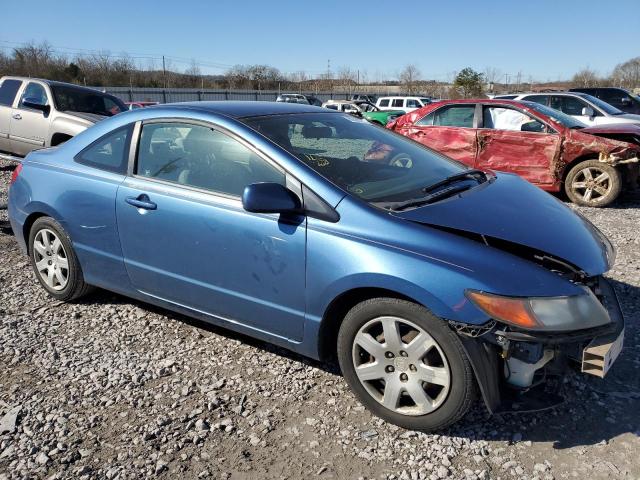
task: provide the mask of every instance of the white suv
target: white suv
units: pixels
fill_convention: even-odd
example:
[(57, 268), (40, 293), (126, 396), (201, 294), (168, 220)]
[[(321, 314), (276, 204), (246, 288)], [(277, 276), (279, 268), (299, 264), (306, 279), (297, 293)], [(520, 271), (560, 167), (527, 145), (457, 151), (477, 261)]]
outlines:
[(551, 93), (530, 93), (514, 95), (499, 95), (494, 97), (494, 99), (509, 99), (536, 102), (561, 111), (566, 114), (572, 116), (588, 126), (593, 126), (611, 124), (631, 123), (640, 124), (640, 115), (626, 113), (607, 103), (595, 97), (584, 93), (572, 92), (555, 92)]
[(381, 97), (377, 99), (376, 106), (383, 110), (402, 110), (406, 113), (413, 111), (431, 103), (430, 99), (426, 97), (415, 97), (411, 96), (407, 97), (401, 96), (389, 96), (387, 97)]

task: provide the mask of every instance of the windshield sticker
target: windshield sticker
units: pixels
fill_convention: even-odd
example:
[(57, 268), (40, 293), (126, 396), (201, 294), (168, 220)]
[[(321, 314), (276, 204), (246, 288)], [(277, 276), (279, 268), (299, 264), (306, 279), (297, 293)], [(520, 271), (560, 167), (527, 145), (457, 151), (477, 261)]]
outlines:
[(309, 161), (315, 163), (317, 167), (322, 167), (329, 166), (330, 162), (326, 158), (315, 155), (307, 154), (305, 155), (304, 155)]

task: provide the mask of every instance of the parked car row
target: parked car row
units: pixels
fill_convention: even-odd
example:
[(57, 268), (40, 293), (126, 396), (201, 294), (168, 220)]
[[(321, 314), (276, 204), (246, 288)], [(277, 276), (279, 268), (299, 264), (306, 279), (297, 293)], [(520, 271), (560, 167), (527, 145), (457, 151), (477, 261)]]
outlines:
[[(638, 146), (585, 134), (571, 126), (574, 120), (539, 104), (508, 101), (468, 101), (431, 104), (392, 121), (391, 128), (404, 136), (341, 112), (290, 102), (198, 102), (137, 109), (105, 119), (56, 148), (32, 151), (14, 171), (9, 192), (9, 219), (18, 244), (30, 260), (36, 279), (53, 299), (65, 301), (81, 298), (92, 285), (250, 335), (317, 359), (337, 359), (345, 380), (365, 407), (388, 422), (413, 430), (436, 431), (462, 419), (480, 394), (490, 412), (537, 410), (557, 404), (565, 376), (575, 369), (603, 378), (623, 348), (624, 321), (613, 289), (602, 275), (614, 265), (615, 249), (599, 230), (559, 201), (518, 176), (493, 170), (511, 169), (547, 188), (557, 188), (566, 169), (582, 180), (571, 182), (586, 203), (586, 190), (606, 203), (618, 184), (620, 164), (637, 154)], [(586, 164), (580, 157), (595, 140), (604, 157)], [(431, 144), (421, 137), (440, 138), (435, 146), (465, 165), (405, 137)], [(520, 135), (529, 137), (525, 149)]]
[(321, 105), (322, 107), (359, 116), (373, 123), (384, 126), (389, 122), (400, 116), (405, 114), (405, 110), (383, 110), (372, 103), (362, 100), (358, 101), (336, 100), (329, 100)]

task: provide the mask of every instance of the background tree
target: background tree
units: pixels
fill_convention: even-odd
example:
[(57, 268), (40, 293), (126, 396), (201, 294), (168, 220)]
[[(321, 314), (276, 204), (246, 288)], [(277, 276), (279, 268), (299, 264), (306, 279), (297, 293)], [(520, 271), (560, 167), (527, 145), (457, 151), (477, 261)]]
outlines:
[(400, 83), (408, 94), (412, 94), (416, 91), (417, 83), (420, 76), (420, 72), (416, 65), (411, 64), (407, 64), (403, 69), (398, 76)]
[(202, 76), (201, 71), (198, 65), (194, 59), (192, 59), (191, 64), (184, 72), (186, 77), (187, 82), (189, 87), (199, 88), (202, 87)]
[(571, 82), (574, 87), (594, 87), (600, 85), (600, 79), (595, 71), (589, 68), (590, 67), (586, 67), (581, 70), (575, 73), (572, 78)]
[(452, 96), (456, 96), (460, 98), (469, 98), (482, 96), (483, 92), (484, 76), (482, 73), (476, 71), (469, 67), (466, 67), (457, 74), (453, 83), (453, 89)]
[(632, 89), (640, 87), (640, 57), (636, 57), (617, 65), (612, 72), (611, 79), (614, 85), (625, 88)]
[(500, 69), (493, 67), (485, 67), (483, 74), (484, 80), (487, 85), (487, 88), (491, 89), (493, 86), (493, 91), (496, 91), (496, 86), (499, 82), (502, 77), (502, 72)]

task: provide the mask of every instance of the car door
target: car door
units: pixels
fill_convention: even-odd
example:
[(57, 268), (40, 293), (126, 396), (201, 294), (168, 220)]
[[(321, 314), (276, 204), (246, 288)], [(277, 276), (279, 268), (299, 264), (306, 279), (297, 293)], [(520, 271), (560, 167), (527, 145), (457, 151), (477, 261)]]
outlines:
[(516, 173), (532, 183), (542, 186), (555, 184), (555, 178), (551, 167), (560, 147), (560, 135), (548, 126), (528, 114), (510, 106), (494, 105), (483, 105), (482, 126), (478, 131), (478, 149), (476, 167), (482, 169), (488, 169)]
[(445, 105), (431, 112), (413, 124), (404, 125), (399, 132), (409, 137), (452, 158), (463, 162), (470, 166), (474, 165), (477, 147), (475, 121), (476, 104), (451, 104)]
[(32, 150), (45, 147), (48, 134), (50, 129), (51, 117), (50, 113), (39, 110), (29, 108), (24, 105), (25, 100), (34, 100), (44, 105), (52, 105), (45, 88), (42, 84), (35, 82), (28, 82), (20, 95), (19, 101), (16, 107), (12, 111), (12, 115), (10, 127), (11, 148), (14, 153), (24, 156)]
[(11, 152), (10, 141), (10, 127), (13, 107), (16, 96), (22, 85), (22, 81), (20, 80), (8, 78), (4, 80), (0, 85), (0, 151)]
[(241, 195), (246, 185), (257, 182), (287, 182), (285, 173), (246, 144), (228, 134), (204, 124), (170, 121), (142, 123), (135, 168), (118, 190), (116, 208), (119, 232), (126, 269), (134, 287), (145, 294), (204, 313), (294, 340), (301, 340), (303, 331), (304, 307), (306, 221), (304, 217), (286, 218), (277, 215), (249, 213), (242, 208)]

